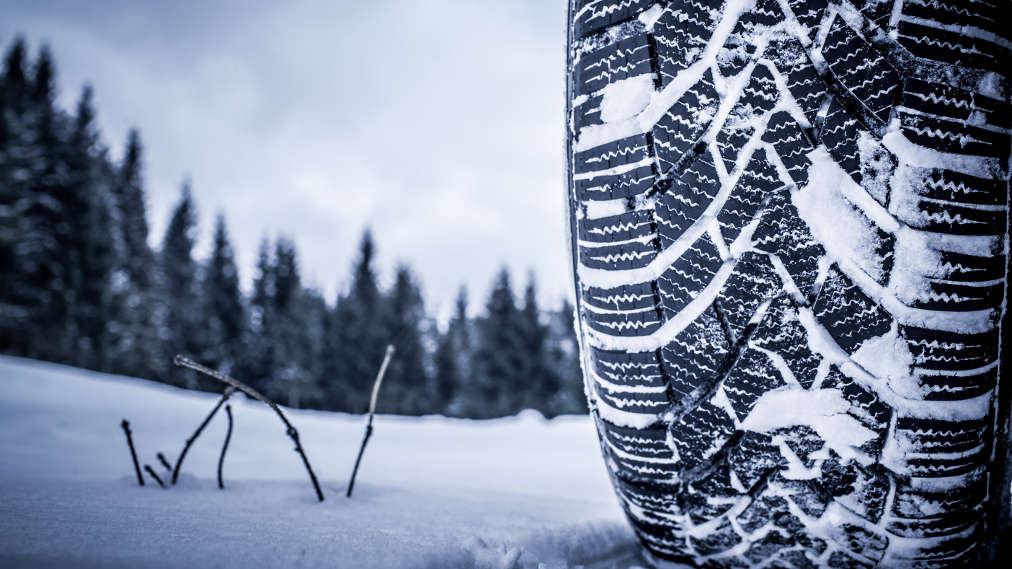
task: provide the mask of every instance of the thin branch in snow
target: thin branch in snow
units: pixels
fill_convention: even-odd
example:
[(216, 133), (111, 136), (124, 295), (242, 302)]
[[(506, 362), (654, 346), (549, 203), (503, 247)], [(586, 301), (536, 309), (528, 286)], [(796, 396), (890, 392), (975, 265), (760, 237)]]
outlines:
[(124, 418), (121, 423), (121, 427), (125, 434), (128, 444), (139, 485), (144, 487), (144, 483), (132, 438), (132, 434), (130, 428), (129, 422)]
[(275, 412), (286, 427), (286, 433), (295, 444), (295, 450), (300, 456), (310, 478), (319, 501), (323, 501), (324, 497), (316, 476), (311, 467), (300, 441), (298, 432), (283, 413), (278, 405), (251, 387), (221, 372), (202, 365), (181, 355), (177, 354), (174, 359), (175, 365), (188, 368), (224, 383), (266, 404)]
[(235, 387), (227, 386), (221, 398), (192, 435), (187, 439), (183, 448), (175, 464), (172, 474), (172, 485), (176, 484), (182, 463), (190, 447), (207, 425), (219, 409), (235, 391)]
[(172, 466), (167, 460), (165, 456), (162, 452), (157, 452), (157, 458), (164, 468), (170, 472), (172, 472)]
[(145, 464), (144, 468), (147, 473), (156, 481), (161, 488), (166, 488), (165, 484), (162, 480), (152, 468), (149, 464)]
[(224, 489), (222, 470), (225, 457), (232, 433), (233, 429), (233, 417), (230, 405), (226, 405), (225, 408), (228, 421), (227, 430), (217, 467), (218, 483), (220, 489)]
[(357, 473), (364, 451), (373, 431), (372, 425), (377, 401), (378, 393), (389, 362), (394, 352), (394, 345), (388, 345), (376, 378), (373, 387), (370, 400), (368, 421), (365, 430), (364, 436), (356, 459), (348, 486), (346, 497), (351, 497)]

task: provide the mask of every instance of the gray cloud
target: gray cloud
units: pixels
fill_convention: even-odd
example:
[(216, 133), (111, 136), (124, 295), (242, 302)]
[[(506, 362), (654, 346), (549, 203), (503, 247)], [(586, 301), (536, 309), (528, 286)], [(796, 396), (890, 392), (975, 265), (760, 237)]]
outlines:
[(462, 0), (363, 2), (15, 2), (0, 9), (0, 42), (22, 32), (32, 43), (49, 42), (57, 58), (62, 86), (61, 101), (69, 107), (83, 82), (92, 82), (106, 139), (118, 147), (130, 126), (139, 126), (146, 142), (150, 217), (158, 240), (182, 178), (190, 174), (201, 211), (205, 247), (214, 211), (225, 211), (247, 280), (261, 235), (282, 233), (292, 236), (300, 249), (305, 279), (332, 294), (347, 276), (361, 229), (371, 225), (380, 246), (380, 260), (387, 273), (397, 260), (413, 264), (431, 301), (444, 311), (460, 282), (468, 283), (477, 302), (483, 298), (496, 267), (507, 262), (521, 278), (528, 267), (538, 274), (544, 298), (553, 303), (571, 289), (565, 241), (562, 129), (565, 6), (563, 1), (481, 2)]

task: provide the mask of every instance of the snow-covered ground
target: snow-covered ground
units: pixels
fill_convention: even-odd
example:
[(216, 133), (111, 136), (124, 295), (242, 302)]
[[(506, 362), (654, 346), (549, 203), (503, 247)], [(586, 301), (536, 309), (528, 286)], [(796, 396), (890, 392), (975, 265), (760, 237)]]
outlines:
[(155, 383), (16, 358), (0, 357), (0, 567), (474, 567), (512, 569), (532, 567), (609, 567), (635, 560), (635, 544), (610, 488), (592, 424), (588, 417), (564, 417), (549, 421), (534, 413), (493, 421), (379, 416), (351, 500), (343, 496), (363, 429), (364, 417), (312, 411), (290, 411), (327, 498), (318, 504), (302, 466), (277, 418), (261, 403), (237, 395), (231, 400), (236, 424), (225, 465), (226, 491), (216, 488), (215, 469), (227, 422), (221, 411), (188, 453), (178, 487), (163, 491), (152, 483), (138, 488), (120, 422), (129, 418), (140, 459), (163, 474), (155, 456), (160, 450), (173, 462), (183, 443), (213, 405), (217, 396), (185, 391)]

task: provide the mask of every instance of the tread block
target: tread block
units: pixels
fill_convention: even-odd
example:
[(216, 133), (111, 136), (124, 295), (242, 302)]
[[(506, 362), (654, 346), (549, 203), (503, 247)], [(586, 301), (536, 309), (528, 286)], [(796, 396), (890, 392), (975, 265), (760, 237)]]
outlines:
[(717, 55), (717, 65), (720, 72), (725, 77), (739, 74), (753, 58), (756, 48), (756, 38), (762, 37), (769, 28), (776, 25), (784, 20), (784, 15), (777, 0), (757, 0), (752, 8), (744, 12), (738, 19), (734, 28)]
[(1003, 4), (999, 1), (988, 0), (982, 1), (922, 0), (907, 0), (902, 4), (901, 15), (965, 26), (972, 26), (995, 34), (1008, 39), (1012, 39), (1012, 30), (1005, 24), (1002, 11)]
[(797, 311), (788, 297), (782, 296), (773, 301), (754, 333), (751, 340), (754, 345), (776, 353), (781, 356), (799, 383), (806, 389), (810, 388), (817, 374), (822, 358), (810, 351), (808, 334), (798, 319)]
[(829, 530), (830, 538), (835, 542), (849, 551), (858, 553), (877, 562), (883, 559), (889, 540), (885, 535), (855, 524), (845, 522), (838, 525), (830, 525)]
[(581, 297), (586, 304), (599, 309), (619, 311), (628, 310), (632, 311), (655, 307), (655, 297), (652, 283), (646, 282), (627, 285), (611, 288), (604, 288), (583, 286)]
[(580, 105), (574, 106), (573, 111), (573, 127), (578, 139), (578, 134), (583, 127), (604, 123), (601, 117), (601, 104), (603, 100), (603, 95), (595, 95), (590, 97)]
[(819, 259), (825, 255), (825, 250), (812, 236), (807, 226), (801, 219), (786, 190), (782, 190), (771, 194), (764, 213), (753, 236), (756, 249), (777, 256), (783, 263), (796, 286), (805, 297), (812, 297), (817, 276)]
[(984, 367), (997, 360), (998, 354), (998, 332), (996, 328), (984, 333), (966, 334), (899, 325), (899, 336), (904, 339), (913, 358), (913, 363), (916, 368), (944, 371), (969, 371)]
[(578, 39), (634, 17), (651, 5), (653, 0), (582, 0), (575, 6), (574, 23), (575, 34)]
[(687, 90), (656, 123), (652, 130), (654, 146), (661, 172), (666, 172), (677, 164), (682, 156), (694, 146), (713, 118), (719, 104), (719, 96), (714, 86), (711, 70), (706, 70), (700, 80)]
[(907, 442), (912, 453), (926, 454), (931, 453), (964, 453), (982, 446), (989, 446), (991, 423), (987, 418), (958, 420), (944, 420), (902, 416), (897, 418), (895, 429), (895, 436), (903, 439)]
[(605, 243), (638, 239), (654, 235), (652, 212), (646, 210), (635, 210), (616, 215), (593, 219), (579, 219), (579, 239), (587, 242)]
[(869, 297), (843, 273), (834, 265), (830, 270), (823, 287), (815, 302), (814, 311), (816, 319), (824, 325), (831, 335), (848, 354), (854, 354), (866, 341), (887, 333), (891, 328), (892, 320), (888, 313)]
[(748, 533), (752, 533), (769, 523), (775, 518), (789, 514), (789, 507), (786, 500), (781, 496), (764, 492), (755, 498), (752, 503), (738, 514), (735, 519), (741, 528)]
[(893, 0), (859, 0), (854, 2), (855, 6), (862, 15), (870, 21), (880, 27), (884, 28), (890, 18), (893, 8)]
[(615, 313), (611, 312), (599, 312), (589, 309), (583, 310), (583, 315), (590, 327), (598, 332), (612, 336), (618, 336), (629, 337), (649, 335), (658, 329), (662, 323), (659, 314), (655, 308), (651, 307), (645, 310)]
[(748, 164), (732, 189), (728, 198), (717, 216), (722, 236), (727, 243), (733, 243), (744, 227), (753, 220), (767, 196), (782, 187), (783, 183), (775, 169), (768, 161), (764, 149), (759, 148), (753, 154)]
[(858, 184), (862, 184), (862, 168), (860, 152), (858, 143), (861, 131), (858, 126), (858, 122), (838, 100), (834, 99), (830, 104), (823, 127), (820, 133), (820, 137), (830, 154), (845, 172)]
[(689, 538), (695, 550), (702, 555), (711, 555), (725, 551), (730, 548), (741, 542), (742, 538), (734, 529), (728, 520), (724, 519), (717, 528), (710, 532), (703, 538), (698, 538), (691, 536)]
[(743, 486), (747, 489), (752, 488), (771, 472), (785, 468), (787, 464), (779, 449), (772, 441), (772, 437), (767, 434), (750, 431), (745, 431), (739, 441), (728, 453), (728, 463)]
[(825, 445), (825, 441), (819, 436), (817, 432), (807, 425), (799, 425), (795, 427), (787, 427), (775, 430), (772, 433), (776, 438), (782, 440), (787, 446), (801, 461), (806, 468), (813, 468), (816, 459), (810, 455), (823, 449)]
[(801, 43), (793, 37), (786, 35), (777, 35), (770, 42), (765, 51), (765, 57), (771, 60), (779, 71), (785, 76), (786, 85), (791, 94), (802, 109), (810, 123), (815, 124), (818, 113), (824, 101), (828, 95), (826, 84), (820, 76)]
[(966, 483), (942, 491), (917, 488), (904, 478), (898, 478), (896, 482), (895, 494), (891, 512), (894, 516), (911, 520), (917, 519), (946, 518), (958, 514), (976, 511), (987, 498), (987, 477), (971, 474), (966, 477)]
[(986, 124), (1005, 129), (1012, 127), (1012, 116), (1009, 105), (1004, 101), (942, 83), (934, 83), (911, 77), (905, 80), (902, 99), (902, 104), (907, 108), (928, 114), (960, 121), (967, 121), (974, 115), (973, 124)]
[(645, 460), (636, 457), (623, 454), (610, 447), (606, 447), (606, 454), (615, 464), (615, 473), (617, 477), (631, 480), (657, 482), (663, 483), (673, 481), (677, 475), (678, 470), (674, 461), (667, 461)]
[(628, 198), (645, 193), (652, 187), (656, 177), (653, 165), (646, 165), (618, 174), (604, 174), (574, 181), (577, 199), (581, 201), (601, 201)]
[(773, 108), (779, 96), (774, 77), (766, 66), (760, 65), (755, 67), (749, 81), (743, 90), (741, 96), (734, 105), (716, 137), (716, 143), (728, 172), (734, 171), (739, 154), (754, 133), (763, 116)]
[(1004, 253), (997, 254), (990, 256), (982, 256), (970, 255), (949, 251), (939, 251), (942, 273), (937, 278), (950, 281), (963, 282), (976, 282), (996, 280), (1005, 278), (1005, 269), (1006, 259)]
[(596, 375), (608, 382), (619, 387), (644, 388), (667, 388), (667, 383), (655, 352), (633, 352), (635, 353), (602, 350), (593, 346), (589, 347), (591, 364)]
[(639, 508), (652, 512), (659, 512), (664, 513), (677, 512), (679, 508), (677, 501), (675, 489), (670, 486), (644, 482), (634, 482), (619, 478), (617, 486), (619, 495), (625, 500)]
[(772, 144), (792, 179), (798, 187), (804, 187), (808, 182), (808, 170), (811, 164), (807, 156), (814, 148), (809, 140), (793, 117), (786, 111), (779, 111), (771, 116), (766, 131), (762, 137), (763, 141)]
[(646, 391), (641, 389), (630, 389), (602, 384), (599, 380), (595, 385), (594, 390), (600, 401), (612, 408), (629, 413), (654, 416), (664, 412), (672, 404), (666, 389)]
[(735, 431), (734, 425), (727, 413), (707, 400), (684, 415), (669, 428), (680, 459), (679, 464), (683, 471), (697, 466), (708, 459), (725, 445)]
[(860, 386), (850, 377), (843, 373), (834, 364), (822, 383), (821, 388), (838, 389), (851, 406), (847, 413), (859, 420), (864, 426), (877, 433), (878, 437), (867, 443), (864, 449), (868, 454), (875, 456), (879, 455), (888, 433), (888, 429), (892, 414), (892, 408), (880, 400), (877, 395)]
[(720, 190), (720, 181), (709, 152), (704, 152), (698, 156), (655, 202), (655, 219), (657, 226), (659, 240), (662, 248), (667, 248), (678, 239), (693, 224), (700, 218)]
[(992, 206), (1006, 206), (1006, 189), (1002, 181), (976, 177), (948, 170), (904, 166), (906, 185), (897, 189), (910, 192), (915, 203), (911, 208), (904, 208), (898, 212), (901, 219), (912, 226), (930, 231), (966, 235), (984, 235), (1001, 234), (1006, 231), (1007, 223), (1006, 210)]
[(619, 426), (602, 419), (600, 423), (606, 440), (610, 445), (624, 453), (645, 459), (668, 460), (673, 460), (673, 450), (667, 443), (667, 429), (662, 426), (649, 427), (641, 429)]
[(1003, 282), (991, 284), (976, 284), (947, 282), (939, 279), (928, 279), (929, 291), (909, 304), (913, 307), (934, 310), (940, 310), (956, 312), (995, 309), (999, 308), (1003, 301), (1004, 297), (1005, 286)]
[(684, 493), (683, 508), (690, 516), (694, 524), (699, 524), (716, 518), (724, 513), (743, 497), (733, 486), (728, 465), (722, 460), (711, 472), (701, 479), (693, 481), (689, 486), (689, 490)]
[(735, 340), (742, 337), (746, 326), (758, 308), (763, 302), (776, 296), (783, 289), (783, 284), (768, 256), (763, 254), (750, 251), (742, 254), (725, 284), (717, 297), (716, 302), (732, 335)]
[(633, 241), (619, 244), (594, 247), (579, 246), (580, 262), (588, 268), (610, 270), (624, 270), (641, 268), (649, 264), (656, 256), (658, 249), (657, 240), (652, 239), (644, 241)]
[(772, 364), (768, 356), (757, 350), (750, 348), (746, 348), (728, 372), (720, 388), (724, 393), (729, 401), (739, 421), (744, 422), (754, 406), (765, 393), (786, 384), (777, 368)]
[(718, 250), (708, 234), (704, 233), (660, 276), (657, 282), (661, 308), (666, 319), (672, 319), (709, 284), (723, 263)]
[(640, 75), (652, 73), (652, 51), (647, 34), (641, 33), (605, 46), (582, 56), (574, 71), (575, 90), (577, 95), (594, 93), (615, 82)]
[(854, 461), (842, 461), (834, 451), (830, 458), (823, 462), (821, 483), (826, 492), (843, 505), (861, 517), (873, 523), (878, 523), (885, 511), (887, 498), (890, 491), (890, 479), (886, 468), (876, 465), (865, 468)]
[(788, 0), (788, 4), (794, 14), (801, 24), (809, 28), (809, 36), (813, 38), (815, 30), (821, 21), (825, 10), (827, 6), (827, 0)]
[(696, 320), (677, 335), (675, 339), (660, 351), (660, 362), (665, 375), (669, 380), (675, 401), (691, 403), (703, 396), (715, 382), (723, 361), (729, 352), (730, 346), (712, 307), (709, 307)]
[(911, 141), (926, 147), (945, 152), (986, 156), (1006, 160), (1010, 152), (1010, 138), (1008, 134), (990, 130), (947, 119), (901, 112), (900, 116), (902, 129), (905, 137)]
[(771, 490), (788, 497), (791, 502), (798, 506), (806, 515), (817, 518), (822, 516), (829, 502), (829, 496), (817, 486), (815, 481), (785, 479), (779, 472), (771, 483)]
[(1006, 67), (1007, 50), (996, 44), (986, 40), (900, 19), (897, 28), (897, 41), (915, 56), (925, 59), (945, 63), (957, 67), (969, 67), (1003, 74), (1007, 73)]
[(968, 375), (954, 375), (947, 373), (930, 374), (921, 372), (915, 375), (926, 400), (947, 401), (964, 400), (982, 395), (993, 390), (997, 382), (997, 366), (981, 372)]
[(887, 61), (885, 57), (881, 55), (869, 45), (840, 17), (834, 17), (822, 49), (823, 55), (830, 69), (837, 79), (869, 113), (883, 123), (888, 122), (891, 110), (900, 93), (901, 86), (898, 73)]
[(889, 208), (891, 190), (893, 186), (893, 176), (899, 163), (897, 157), (878, 140), (865, 138), (859, 146), (860, 156), (860, 175), (862, 188), (880, 204), (884, 207)]
[(662, 85), (666, 86), (680, 72), (696, 62), (708, 43), (712, 34), (716, 27), (724, 0), (675, 0), (670, 2), (653, 27)]
[(642, 161), (651, 156), (650, 145), (646, 134), (639, 134), (611, 142), (586, 150), (576, 153), (574, 159), (574, 169), (576, 174), (580, 174), (609, 169), (636, 163)]

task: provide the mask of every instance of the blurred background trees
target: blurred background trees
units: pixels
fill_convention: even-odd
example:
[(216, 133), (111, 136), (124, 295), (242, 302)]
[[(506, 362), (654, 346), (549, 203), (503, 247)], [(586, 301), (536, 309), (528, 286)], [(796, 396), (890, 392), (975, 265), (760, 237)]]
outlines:
[(289, 238), (263, 239), (250, 292), (244, 292), (223, 213), (215, 217), (210, 254), (202, 260), (194, 254), (201, 223), (190, 182), (185, 183), (158, 248), (152, 248), (146, 215), (142, 140), (138, 131), (130, 131), (119, 160), (112, 159), (96, 125), (91, 89), (85, 86), (72, 114), (55, 104), (56, 68), (46, 47), (32, 59), (23, 40), (17, 39), (7, 48), (0, 77), (0, 352), (151, 379), (193, 389), (218, 388), (171, 365), (173, 354), (183, 353), (240, 377), (279, 402), (293, 406), (363, 413), (372, 383), (387, 342), (398, 348), (384, 384), (380, 412), (485, 418), (509, 415), (529, 407), (549, 416), (586, 410), (571, 303), (552, 311), (539, 306), (535, 278), (529, 275), (518, 300), (511, 275), (505, 267), (495, 276), (482, 310), (472, 312), (467, 291), (461, 288), (450, 320), (441, 327), (428, 312), (420, 285), (408, 264), (397, 266), (387, 287), (374, 264), (376, 245), (368, 229), (362, 236), (347, 288), (331, 303), (301, 280), (297, 247)]

